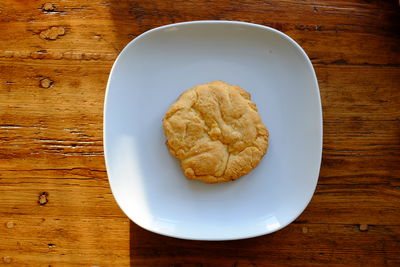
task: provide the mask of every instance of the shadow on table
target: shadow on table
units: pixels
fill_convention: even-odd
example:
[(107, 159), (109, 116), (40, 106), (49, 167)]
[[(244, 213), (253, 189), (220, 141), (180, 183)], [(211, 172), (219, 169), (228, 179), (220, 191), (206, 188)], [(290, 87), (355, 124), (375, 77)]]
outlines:
[[(294, 224), (278, 232), (271, 234), (249, 239), (229, 241), (198, 241), (186, 240), (168, 237), (153, 233), (142, 228), (130, 221), (130, 266), (235, 266), (239, 264), (246, 266), (262, 266), (267, 263), (284, 264), (293, 263), (306, 265), (309, 260), (310, 252), (307, 257), (299, 257), (307, 243), (308, 235), (305, 234), (305, 228), (298, 224)], [(288, 251), (292, 255), (285, 255)]]

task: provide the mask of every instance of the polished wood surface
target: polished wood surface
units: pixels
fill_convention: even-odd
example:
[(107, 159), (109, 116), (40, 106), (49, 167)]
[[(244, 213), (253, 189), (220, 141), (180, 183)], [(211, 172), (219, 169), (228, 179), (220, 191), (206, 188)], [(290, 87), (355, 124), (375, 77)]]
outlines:
[[(293, 266), (400, 266), (400, 10), (398, 1), (360, 0), (290, 1), (232, 0), (210, 1), (205, 0), (153, 1), (67, 0), (61, 1), (5, 0), (0, 3), (0, 266), (11, 266)], [(319, 82), (324, 115), (324, 143), (322, 167), (316, 192), (309, 206), (295, 222), (277, 233), (250, 239), (225, 242), (206, 242), (182, 240), (161, 236), (142, 229), (129, 221), (117, 206), (110, 190), (103, 158), (102, 135), (103, 100), (109, 71), (117, 55), (128, 42), (146, 30), (170, 23), (203, 19), (214, 20), (240, 20), (273, 27), (289, 35), (303, 47), (314, 64)]]

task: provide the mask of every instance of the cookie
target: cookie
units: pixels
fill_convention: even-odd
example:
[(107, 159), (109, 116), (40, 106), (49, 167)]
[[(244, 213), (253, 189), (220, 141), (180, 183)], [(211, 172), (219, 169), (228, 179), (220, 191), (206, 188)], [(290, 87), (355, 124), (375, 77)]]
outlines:
[(233, 86), (221, 81), (214, 81), (209, 83), (196, 86), (184, 92), (168, 110), (163, 120), (163, 127), (167, 139), (166, 144), (171, 154), (179, 160), (185, 176), (190, 179), (200, 180), (207, 183), (214, 183), (225, 182), (236, 179), (247, 174), (258, 165), (260, 161), (267, 151), (269, 134), (259, 115), (255, 104), (250, 99), (250, 94), (238, 86)]

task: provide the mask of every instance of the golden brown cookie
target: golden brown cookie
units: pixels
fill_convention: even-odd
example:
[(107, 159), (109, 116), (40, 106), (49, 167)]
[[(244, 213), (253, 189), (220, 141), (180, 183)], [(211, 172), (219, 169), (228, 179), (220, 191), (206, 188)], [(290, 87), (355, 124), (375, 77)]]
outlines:
[(172, 154), (179, 159), (184, 173), (190, 179), (200, 180), (207, 183), (215, 183), (233, 180), (247, 174), (256, 167), (266, 152), (268, 145), (268, 132), (259, 115), (256, 106), (250, 99), (249, 93), (237, 86), (233, 86), (221, 81), (215, 81), (205, 84), (199, 85), (184, 92), (167, 112), (163, 120), (164, 131), (167, 138), (167, 146)]

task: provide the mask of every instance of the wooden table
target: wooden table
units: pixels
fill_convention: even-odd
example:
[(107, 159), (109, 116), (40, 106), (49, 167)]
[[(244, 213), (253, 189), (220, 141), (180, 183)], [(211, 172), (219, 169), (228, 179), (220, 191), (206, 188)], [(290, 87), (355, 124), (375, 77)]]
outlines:
[[(225, 0), (221, 1), (193, 0), (165, 1), (56, 0), (49, 2), (30, 0), (4, 0), (0, 4), (0, 266), (259, 266), (332, 266), (400, 266), (400, 10), (397, 1), (359, 0), (337, 1), (297, 1)], [(295, 39), (306, 51), (314, 64), (320, 85), (324, 119), (324, 138), (323, 161), (316, 193), (307, 209), (294, 223), (276, 233), (251, 239), (225, 242), (205, 242), (181, 240), (162, 236), (146, 231), (131, 223), (117, 206), (110, 191), (103, 157), (102, 134), (103, 100), (109, 71), (117, 55), (128, 42), (145, 31), (157, 26), (184, 21), (205, 19), (246, 21), (274, 27)]]

